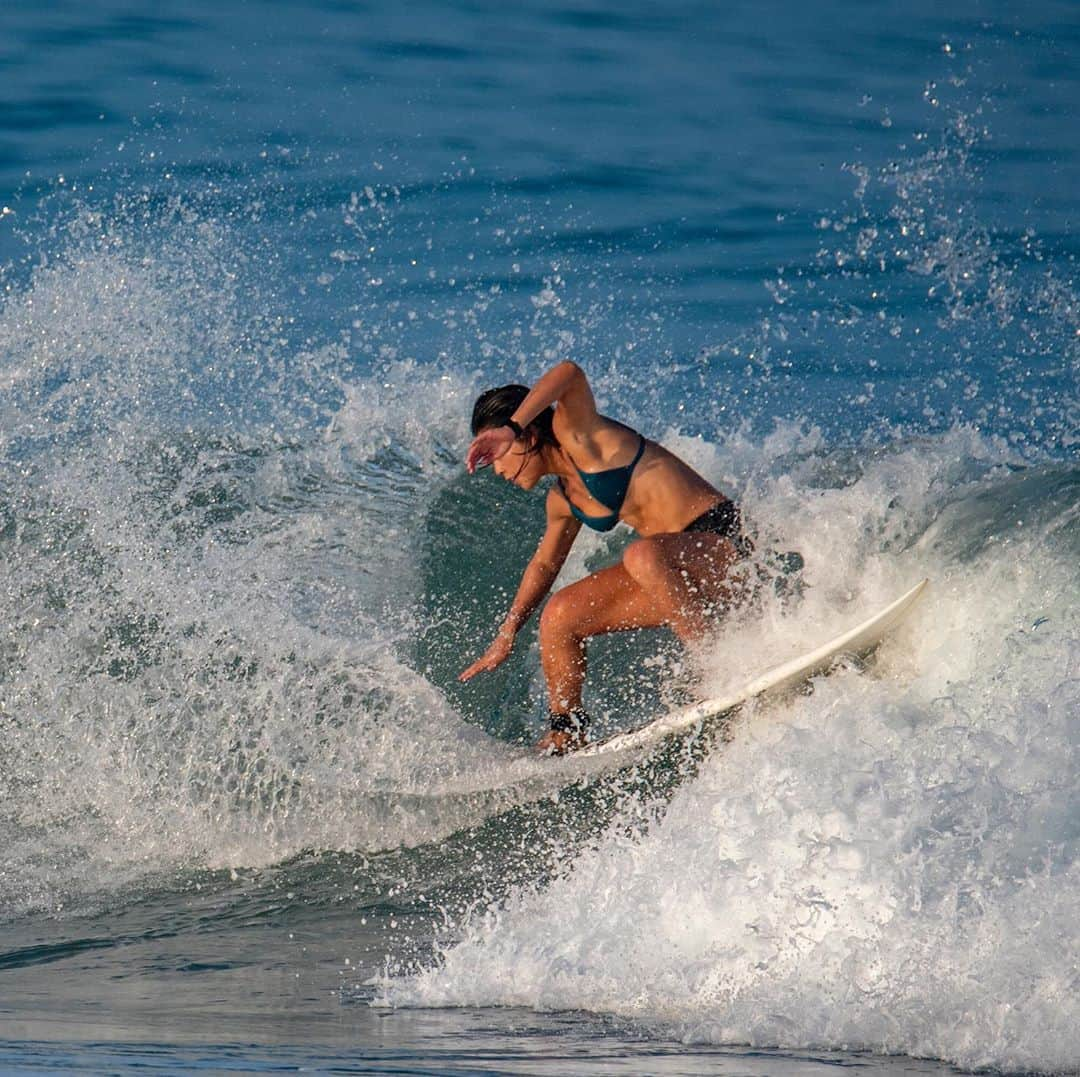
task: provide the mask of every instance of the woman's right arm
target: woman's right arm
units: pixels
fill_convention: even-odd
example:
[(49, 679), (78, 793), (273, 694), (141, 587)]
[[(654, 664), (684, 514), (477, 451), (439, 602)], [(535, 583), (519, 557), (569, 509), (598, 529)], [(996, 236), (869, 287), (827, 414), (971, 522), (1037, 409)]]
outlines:
[(553, 488), (547, 495), (547, 526), (537, 549), (525, 570), (511, 606), (498, 631), (495, 639), (484, 654), (461, 673), (458, 680), (467, 681), (480, 672), (490, 671), (502, 663), (510, 655), (516, 635), (549, 592), (562, 567), (582, 525), (569, 513), (566, 500)]
[[(600, 420), (591, 388), (583, 371), (575, 362), (564, 361), (543, 374), (533, 386), (510, 418), (523, 429), (550, 405), (556, 404), (556, 420), (563, 433), (556, 432), (560, 438), (570, 434), (574, 439), (590, 436)], [(513, 444), (515, 437), (509, 426), (485, 428), (475, 436), (466, 454), (466, 468), (470, 474), (503, 456)]]

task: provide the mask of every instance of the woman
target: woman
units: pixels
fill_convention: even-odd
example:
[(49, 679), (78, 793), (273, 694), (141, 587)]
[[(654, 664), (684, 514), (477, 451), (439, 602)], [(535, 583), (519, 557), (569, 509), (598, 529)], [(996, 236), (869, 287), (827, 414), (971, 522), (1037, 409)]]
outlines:
[(585, 641), (595, 634), (668, 625), (685, 642), (697, 638), (707, 629), (710, 613), (736, 599), (739, 588), (730, 569), (752, 551), (735, 505), (675, 455), (620, 423), (599, 414), (587, 379), (576, 363), (564, 362), (545, 373), (531, 389), (513, 384), (484, 392), (475, 404), (472, 420), (473, 439), (465, 461), (469, 472), (490, 464), (500, 477), (530, 491), (546, 474), (558, 477), (546, 497), (546, 529), (496, 637), (485, 653), (459, 676), (462, 682), (500, 665), (510, 654), (516, 634), (549, 592), (583, 524), (607, 532), (621, 519), (641, 536), (625, 549), (622, 560), (558, 591), (547, 604), (540, 619), (540, 649), (551, 709), (550, 729), (537, 748), (556, 755), (585, 745), (588, 719), (581, 705), (586, 666)]

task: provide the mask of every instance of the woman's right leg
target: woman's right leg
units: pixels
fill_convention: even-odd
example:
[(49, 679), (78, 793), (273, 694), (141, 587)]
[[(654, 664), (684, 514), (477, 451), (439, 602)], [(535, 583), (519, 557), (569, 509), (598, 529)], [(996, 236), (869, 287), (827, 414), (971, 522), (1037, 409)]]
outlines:
[(548, 689), (550, 710), (563, 713), (580, 708), (586, 669), (585, 641), (592, 636), (619, 631), (663, 626), (668, 623), (667, 611), (637, 583), (620, 563), (601, 570), (560, 590), (549, 599), (540, 619), (540, 645), (542, 664)]

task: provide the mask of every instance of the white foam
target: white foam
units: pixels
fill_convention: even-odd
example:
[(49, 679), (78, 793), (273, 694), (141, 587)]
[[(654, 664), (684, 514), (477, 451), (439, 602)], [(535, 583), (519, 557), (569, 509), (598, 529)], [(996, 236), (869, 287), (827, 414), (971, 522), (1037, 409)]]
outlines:
[[(436, 840), (513, 801), (484, 795), (534, 777), (540, 765), (470, 727), (407, 658), (418, 612), (417, 539), (427, 500), (457, 473), (473, 379), (402, 362), (365, 377), (344, 374), (335, 348), (281, 354), (273, 332), (253, 340), (239, 315), (227, 245), (213, 227), (183, 221), (140, 251), (123, 231), (81, 244), (5, 301), (3, 399), (5, 460), (2, 539), (4, 786), (0, 791), (0, 890), (6, 915), (57, 904), (178, 867), (265, 865), (308, 848), (365, 849)], [(1075, 478), (1049, 460), (1040, 469), (966, 427), (932, 438), (834, 446), (818, 431), (788, 423), (764, 439), (743, 431), (712, 444), (670, 432), (664, 439), (743, 502), (765, 545), (802, 551), (809, 588), (794, 625), (778, 601), (730, 620), (696, 658), (708, 690), (719, 692), (889, 599), (914, 577), (932, 576), (934, 593), (882, 651), (876, 677), (836, 676), (783, 711), (750, 711), (729, 747), (710, 758), (650, 831), (617, 826), (544, 891), (517, 890), (506, 907), (463, 927), (438, 969), (387, 988), (395, 1001), (579, 1006), (621, 1014), (688, 1039), (896, 1050), (1009, 1069), (1075, 1067), (1078, 1051), (1076, 714), (1080, 709)], [(568, 566), (571, 578), (606, 541), (597, 539)]]
[[(543, 890), (522, 889), (503, 907), (464, 927), (434, 969), (386, 987), (394, 1003), (582, 1008), (621, 1015), (686, 1040), (790, 1047), (835, 1046), (940, 1057), (965, 1066), (1047, 1070), (1072, 1069), (1080, 1058), (1080, 994), (1075, 961), (1080, 904), (1076, 713), (1080, 713), (1080, 625), (1075, 603), (1076, 512), (1046, 473), (1006, 471), (1003, 451), (964, 429), (943, 437), (879, 453), (834, 487), (819, 484), (830, 469), (818, 443), (772, 478), (762, 472), (747, 483), (752, 510), (766, 528), (803, 549), (810, 588), (798, 622), (823, 629), (842, 611), (887, 597), (902, 577), (925, 572), (936, 582), (909, 627), (884, 646), (875, 675), (840, 674), (819, 683), (814, 694), (779, 709), (754, 709), (739, 722), (734, 741), (710, 757), (648, 834), (636, 839), (619, 826)], [(782, 638), (780, 619), (732, 625), (705, 658), (715, 685), (739, 676)], [(1022, 525), (1012, 509), (1019, 497), (1026, 505)]]
[(5, 299), (2, 400), (17, 416), (0, 445), (13, 465), (3, 479), (5, 634), (0, 682), (6, 753), (0, 800), (0, 901), (4, 915), (60, 906), (169, 870), (268, 864), (310, 848), (371, 850), (434, 840), (492, 812), (491, 797), (431, 797), (431, 784), (460, 785), (482, 759), (495, 768), (520, 754), (461, 720), (440, 691), (406, 662), (413, 637), (424, 504), (450, 473), (447, 443), (461, 449), (469, 381), (397, 362), (371, 377), (342, 381), (334, 348), (304, 351), (283, 363), (277, 336), (240, 333), (232, 251), (211, 223), (153, 220), (148, 233), (116, 221), (69, 225), (66, 250)]

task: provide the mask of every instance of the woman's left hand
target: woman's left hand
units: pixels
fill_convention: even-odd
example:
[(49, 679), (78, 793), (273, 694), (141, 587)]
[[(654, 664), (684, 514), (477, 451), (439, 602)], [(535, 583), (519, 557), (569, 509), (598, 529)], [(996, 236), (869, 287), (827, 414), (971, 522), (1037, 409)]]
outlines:
[(489, 465), (504, 455), (516, 440), (514, 432), (507, 426), (483, 429), (473, 440), (468, 449), (465, 464), (470, 475), (478, 469)]

